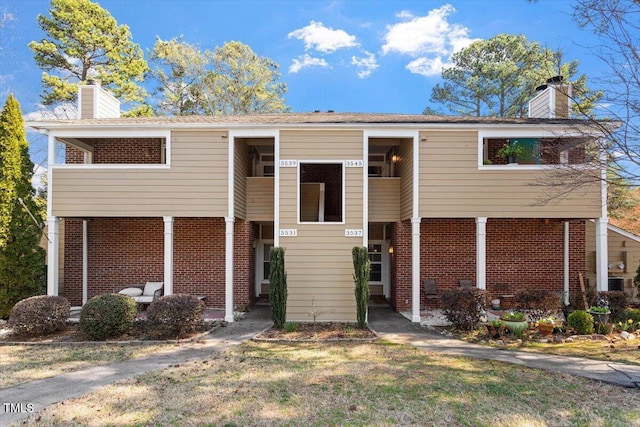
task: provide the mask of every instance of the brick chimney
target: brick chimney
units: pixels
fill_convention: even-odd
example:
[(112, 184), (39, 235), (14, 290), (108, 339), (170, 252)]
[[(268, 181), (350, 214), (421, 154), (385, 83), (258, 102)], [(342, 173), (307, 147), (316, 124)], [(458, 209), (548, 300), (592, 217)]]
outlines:
[(571, 117), (571, 102), (572, 88), (570, 84), (563, 84), (563, 76), (556, 76), (547, 80), (547, 83), (536, 88), (538, 92), (529, 102), (529, 118), (562, 118), (567, 119)]
[(101, 87), (100, 82), (92, 80), (88, 80), (85, 84), (79, 85), (78, 96), (78, 118), (82, 119), (103, 118), (120, 118), (120, 102), (108, 91)]

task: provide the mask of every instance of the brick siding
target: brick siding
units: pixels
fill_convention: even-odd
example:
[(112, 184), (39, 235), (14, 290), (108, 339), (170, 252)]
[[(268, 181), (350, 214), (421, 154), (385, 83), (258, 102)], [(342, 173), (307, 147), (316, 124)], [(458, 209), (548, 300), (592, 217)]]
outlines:
[[(562, 220), (552, 219), (497, 219), (489, 218), (487, 224), (486, 259), (486, 279), (488, 294), (493, 295), (493, 286), (498, 283), (508, 283), (514, 292), (523, 289), (544, 289), (554, 292), (562, 292), (564, 284), (564, 233)], [(435, 278), (439, 293), (447, 289), (457, 288), (459, 279), (470, 279), (476, 282), (476, 228), (475, 219), (423, 219), (420, 227), (421, 233), (420, 280), (421, 306), (425, 305), (422, 283), (425, 278)], [(391, 260), (391, 304), (397, 310), (410, 310), (411, 304), (411, 221), (392, 224), (392, 244), (394, 251)], [(570, 292), (579, 291), (578, 273), (584, 272), (585, 258), (585, 223), (581, 220), (570, 222)], [(440, 304), (439, 300), (433, 300), (433, 304)]]
[[(161, 164), (162, 139), (158, 138), (99, 138), (86, 141), (94, 146), (93, 155), (93, 164)], [(65, 162), (68, 164), (80, 164), (84, 163), (84, 152), (72, 146), (66, 146), (65, 152)]]
[[(117, 291), (128, 285), (164, 280), (164, 224), (162, 218), (94, 218), (88, 222), (88, 274), (89, 298), (99, 294)], [(174, 293), (185, 293), (205, 296), (207, 307), (225, 308), (225, 224), (223, 218), (174, 218)], [(239, 307), (254, 304), (254, 279), (253, 226), (249, 222), (237, 221), (235, 225), (235, 241), (234, 306)], [(65, 219), (65, 242), (64, 265), (65, 275), (63, 295), (69, 299), (72, 305), (80, 305), (82, 298), (82, 220)]]

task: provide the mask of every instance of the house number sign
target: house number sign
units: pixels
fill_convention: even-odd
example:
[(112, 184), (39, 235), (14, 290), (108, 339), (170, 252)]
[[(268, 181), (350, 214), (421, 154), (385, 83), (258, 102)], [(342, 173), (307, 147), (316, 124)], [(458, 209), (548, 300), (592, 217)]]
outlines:
[(348, 167), (363, 167), (364, 165), (364, 161), (362, 160), (346, 160), (345, 162), (345, 166)]
[(298, 165), (298, 161), (296, 160), (282, 160), (282, 158), (279, 162), (279, 166), (282, 167), (297, 167)]
[(297, 235), (297, 229), (280, 229), (279, 234), (279, 236), (284, 237), (296, 237)]
[(345, 229), (345, 237), (362, 237), (363, 235), (363, 230), (361, 229)]

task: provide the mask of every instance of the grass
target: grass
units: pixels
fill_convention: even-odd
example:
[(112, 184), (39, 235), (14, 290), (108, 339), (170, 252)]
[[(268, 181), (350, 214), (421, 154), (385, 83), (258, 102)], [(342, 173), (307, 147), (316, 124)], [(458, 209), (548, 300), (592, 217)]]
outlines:
[(165, 345), (141, 345), (137, 346), (129, 345), (74, 346), (70, 345), (58, 346), (18, 346), (0, 346), (0, 388), (5, 388), (25, 382), (54, 376), (94, 366), (112, 363), (143, 356), (165, 349), (172, 348)]
[(41, 426), (76, 425), (107, 426), (169, 425), (190, 426), (289, 426), (364, 425), (507, 426), (640, 426), (640, 393), (579, 378), (529, 369), (491, 361), (483, 361), (424, 352), (414, 348), (382, 341), (375, 343), (289, 343), (249, 342), (208, 358), (153, 372), (108, 386), (78, 398), (48, 408), (25, 424)]
[(522, 351), (526, 351), (567, 356), (583, 357), (589, 359), (610, 361), (636, 365), (640, 365), (640, 340), (636, 340), (629, 341), (618, 341), (613, 343), (608, 341), (578, 340), (573, 342), (569, 342), (557, 344), (546, 344), (533, 341), (526, 342), (516, 349)]

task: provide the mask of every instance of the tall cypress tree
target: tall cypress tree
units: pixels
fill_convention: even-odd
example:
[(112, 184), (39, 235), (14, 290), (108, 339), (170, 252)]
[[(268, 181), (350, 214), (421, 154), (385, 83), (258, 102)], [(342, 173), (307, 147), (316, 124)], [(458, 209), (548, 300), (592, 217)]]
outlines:
[(19, 103), (10, 94), (0, 115), (0, 318), (6, 318), (14, 304), (24, 298), (43, 292), (45, 283), (45, 250), (38, 246), (42, 235), (42, 230), (32, 219), (27, 209), (38, 218), (42, 219), (42, 212), (36, 203), (35, 194), (31, 181), (33, 174), (33, 164), (29, 158), (28, 145)]

